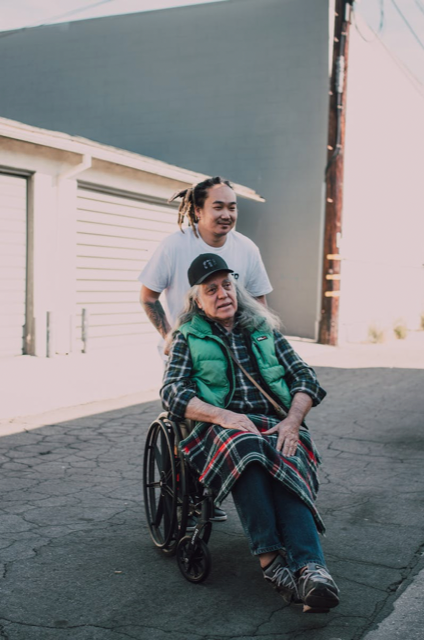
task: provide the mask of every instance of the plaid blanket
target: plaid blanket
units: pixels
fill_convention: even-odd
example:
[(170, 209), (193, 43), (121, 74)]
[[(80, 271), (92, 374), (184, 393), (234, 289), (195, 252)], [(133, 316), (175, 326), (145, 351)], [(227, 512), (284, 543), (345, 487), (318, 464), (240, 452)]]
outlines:
[[(216, 493), (215, 502), (219, 504), (223, 501), (248, 464), (254, 461), (263, 465), (275, 479), (281, 482), (304, 502), (312, 512), (319, 532), (324, 533), (326, 528), (314, 504), (319, 485), (317, 473), (320, 457), (318, 452), (307, 429), (301, 427), (296, 455), (286, 458), (276, 448), (278, 434), (259, 436), (250, 432), (243, 432), (201, 422), (197, 424), (194, 431), (179, 445), (188, 463), (199, 474), (201, 483), (210, 488)], [(279, 423), (278, 418), (267, 416), (247, 415), (261, 431), (265, 431)]]

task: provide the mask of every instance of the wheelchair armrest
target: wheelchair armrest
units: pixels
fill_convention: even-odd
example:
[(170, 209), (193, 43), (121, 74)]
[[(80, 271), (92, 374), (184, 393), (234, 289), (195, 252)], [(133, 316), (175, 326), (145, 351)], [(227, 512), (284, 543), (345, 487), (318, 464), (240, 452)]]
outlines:
[[(181, 434), (181, 439), (183, 440), (188, 437), (193, 430), (196, 424), (194, 420), (186, 419), (182, 421), (177, 423), (178, 427)], [(176, 424), (169, 416), (168, 412), (165, 411), (160, 414), (158, 418), (160, 419), (164, 419), (175, 425)], [(179, 431), (174, 428), (174, 432)]]
[(188, 419), (184, 419), (184, 421), (180, 422), (179, 425), (181, 431), (182, 439), (184, 439), (188, 437), (193, 430), (195, 426), (195, 421), (193, 420)]

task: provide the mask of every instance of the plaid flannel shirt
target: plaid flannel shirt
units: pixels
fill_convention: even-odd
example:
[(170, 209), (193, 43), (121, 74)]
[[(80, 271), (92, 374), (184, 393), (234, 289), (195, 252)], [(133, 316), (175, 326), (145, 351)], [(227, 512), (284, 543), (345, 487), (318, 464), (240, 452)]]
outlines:
[[(164, 406), (174, 420), (182, 420), (185, 416), (186, 407), (190, 400), (197, 395), (196, 383), (191, 379), (193, 365), (187, 341), (181, 333), (177, 332), (174, 339), (170, 355), (164, 375), (163, 385), (161, 391), (161, 395)], [(314, 370), (303, 361), (280, 332), (274, 330), (275, 348), (278, 361), (285, 369), (285, 379), (292, 397), (299, 392), (305, 393), (311, 397), (314, 406), (320, 403), (327, 393), (319, 384)], [(275, 411), (270, 403), (245, 375), (239, 367), (235, 366), (236, 386), (235, 393), (227, 409), (239, 413), (250, 414), (275, 415)], [(247, 348), (245, 335), (236, 322), (232, 332), (228, 332), (218, 323), (211, 321), (214, 330), (226, 343), (237, 359), (253, 378), (262, 386), (262, 382), (259, 376), (256, 363), (252, 359)]]

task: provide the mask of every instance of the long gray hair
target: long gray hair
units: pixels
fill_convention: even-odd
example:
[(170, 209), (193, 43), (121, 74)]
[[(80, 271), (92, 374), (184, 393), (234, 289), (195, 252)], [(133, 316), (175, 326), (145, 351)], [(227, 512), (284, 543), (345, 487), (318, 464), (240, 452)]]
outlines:
[[(237, 314), (239, 326), (245, 329), (253, 331), (257, 329), (280, 330), (282, 325), (281, 321), (277, 314), (259, 302), (250, 295), (242, 285), (233, 280), (233, 285), (236, 291), (238, 306)], [(185, 301), (183, 310), (177, 320), (174, 330), (175, 332), (183, 324), (192, 320), (194, 316), (198, 315), (202, 313), (195, 301), (199, 298), (200, 285), (195, 285), (190, 288), (185, 297)]]

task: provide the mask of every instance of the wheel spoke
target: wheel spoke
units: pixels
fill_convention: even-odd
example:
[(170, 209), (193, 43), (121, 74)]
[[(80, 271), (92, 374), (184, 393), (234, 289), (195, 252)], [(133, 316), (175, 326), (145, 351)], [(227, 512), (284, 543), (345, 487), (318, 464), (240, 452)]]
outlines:
[(163, 507), (164, 505), (164, 497), (161, 495), (157, 506), (156, 515), (153, 525), (158, 528), (160, 525), (164, 511)]
[(168, 496), (172, 500), (174, 497), (174, 492), (172, 488), (168, 485), (164, 485), (163, 487), (163, 491), (164, 495)]
[(161, 472), (162, 468), (162, 453), (159, 448), (157, 444), (156, 445), (154, 449), (154, 456), (155, 460), (159, 473)]
[(169, 458), (167, 442), (165, 432), (163, 431), (160, 432), (160, 437), (162, 456), (162, 467), (161, 469), (167, 473), (169, 471), (170, 467), (170, 462)]
[(169, 497), (165, 494), (163, 494), (164, 514), (164, 520), (165, 532), (169, 530), (170, 526), (170, 522), (172, 521), (172, 511), (171, 507), (169, 503)]

